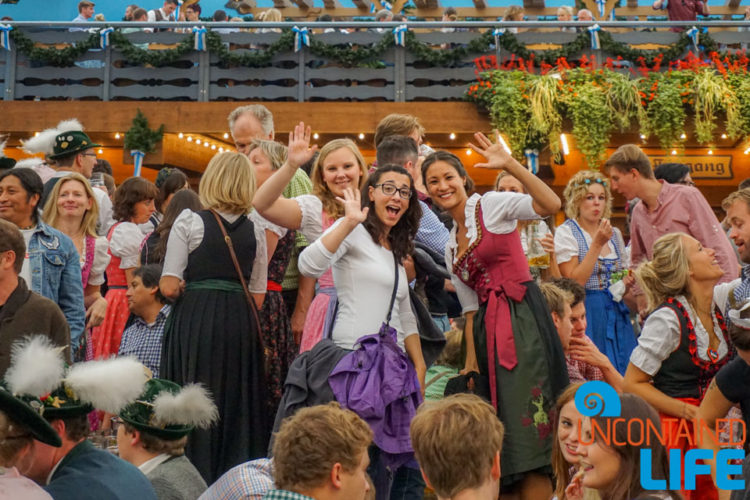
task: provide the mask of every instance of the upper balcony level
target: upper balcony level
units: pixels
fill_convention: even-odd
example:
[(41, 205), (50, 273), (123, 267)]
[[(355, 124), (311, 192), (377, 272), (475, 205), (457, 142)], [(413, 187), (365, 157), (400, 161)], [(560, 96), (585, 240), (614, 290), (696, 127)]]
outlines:
[[(347, 22), (317, 23), (304, 20), (282, 23), (201, 23), (207, 29), (203, 37), (192, 34), (193, 23), (176, 23), (185, 32), (146, 32), (147, 23), (87, 23), (87, 31), (68, 31), (82, 25), (58, 22), (10, 22), (6, 48), (0, 51), (0, 76), (4, 100), (183, 101), (233, 101), (340, 102), (389, 101), (393, 102), (452, 101), (462, 100), (469, 85), (477, 79), (477, 60), (499, 64), (533, 54), (537, 65), (544, 61), (553, 63), (561, 55), (575, 61), (585, 56), (602, 64), (607, 58), (621, 56), (617, 66), (627, 71), (639, 54), (667, 53), (679, 60), (694, 47), (689, 36), (669, 29), (697, 27), (701, 32), (697, 42), (707, 50), (742, 49), (750, 42), (750, 21), (733, 21), (742, 7), (727, 5), (713, 10), (731, 19), (678, 23), (644, 19), (655, 12), (649, 7), (618, 7), (616, 21), (599, 21), (601, 46), (593, 50), (588, 29), (593, 23), (542, 21), (509, 22), (481, 21), (457, 23), (407, 22), (401, 46), (394, 31), (401, 23)], [(307, 44), (303, 36), (295, 35), (295, 29), (307, 29)], [(539, 14), (553, 15), (555, 8), (540, 8)]]

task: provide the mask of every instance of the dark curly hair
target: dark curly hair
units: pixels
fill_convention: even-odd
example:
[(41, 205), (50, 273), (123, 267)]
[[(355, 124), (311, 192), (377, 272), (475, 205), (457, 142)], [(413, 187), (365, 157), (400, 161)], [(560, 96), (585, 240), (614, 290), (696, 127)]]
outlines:
[(158, 194), (158, 190), (154, 184), (146, 179), (141, 177), (132, 177), (125, 180), (117, 189), (114, 197), (113, 216), (116, 221), (129, 221), (135, 214), (135, 205), (144, 200), (153, 200), (157, 198)]
[(412, 251), (414, 238), (418, 230), (422, 212), (412, 178), (403, 167), (391, 164), (380, 167), (371, 174), (362, 188), (362, 207), (369, 207), (369, 211), (366, 219), (363, 224), (375, 242), (379, 244), (381, 236), (385, 229), (382, 223), (375, 212), (374, 202), (369, 199), (369, 187), (375, 188), (383, 174), (391, 172), (405, 175), (409, 180), (411, 194), (408, 208), (394, 227), (389, 231), (388, 238), (392, 251), (400, 263)]

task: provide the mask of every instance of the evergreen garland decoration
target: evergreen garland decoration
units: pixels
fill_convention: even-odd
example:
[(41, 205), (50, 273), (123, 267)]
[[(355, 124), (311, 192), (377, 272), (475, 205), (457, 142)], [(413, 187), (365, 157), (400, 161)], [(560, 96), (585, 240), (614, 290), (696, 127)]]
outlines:
[(158, 129), (154, 130), (150, 129), (147, 119), (140, 109), (137, 109), (137, 113), (133, 120), (131, 128), (125, 133), (123, 149), (127, 151), (130, 150), (138, 150), (144, 153), (154, 153), (157, 143), (162, 139), (165, 125), (163, 123)]
[[(387, 31), (381, 40), (371, 45), (351, 45), (329, 44), (316, 40), (314, 35), (310, 36), (309, 52), (318, 57), (326, 58), (347, 67), (382, 67), (382, 55), (395, 45), (393, 34)], [(495, 43), (495, 38), (489, 29), (467, 44), (447, 49), (435, 49), (432, 45), (419, 41), (413, 30), (405, 32), (405, 49), (418, 60), (431, 66), (447, 66), (457, 63), (469, 55), (491, 53)], [(273, 57), (280, 53), (291, 51), (294, 46), (294, 32), (285, 29), (278, 40), (262, 50), (230, 51), (219, 34), (208, 30), (206, 37), (207, 48), (223, 65), (250, 67), (265, 67), (270, 65)], [(14, 29), (9, 33), (18, 51), (31, 60), (59, 67), (70, 66), (82, 55), (89, 50), (99, 48), (99, 33), (92, 33), (84, 40), (62, 49), (38, 47), (22, 30)], [(110, 43), (131, 64), (151, 65), (157, 67), (172, 63), (194, 50), (194, 34), (188, 34), (175, 48), (163, 50), (142, 49), (129, 41), (125, 35), (115, 30), (110, 36)], [(531, 51), (511, 33), (507, 32), (497, 38), (500, 48), (521, 59), (553, 65), (561, 58), (571, 58), (590, 48), (590, 36), (588, 32), (582, 32), (572, 41), (555, 50)], [(683, 31), (678, 42), (666, 50), (646, 50), (634, 48), (613, 39), (610, 33), (601, 30), (599, 37), (603, 53), (634, 63), (645, 63), (650, 65), (660, 55), (668, 61), (681, 57), (690, 47), (691, 40)], [(706, 33), (700, 33), (699, 42), (706, 52), (716, 51), (719, 45)]]

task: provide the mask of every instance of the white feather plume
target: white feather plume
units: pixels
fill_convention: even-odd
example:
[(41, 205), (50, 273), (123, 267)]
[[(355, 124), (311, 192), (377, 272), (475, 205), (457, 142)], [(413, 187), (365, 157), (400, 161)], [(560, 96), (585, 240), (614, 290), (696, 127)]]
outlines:
[(181, 391), (174, 393), (165, 390), (157, 396), (153, 402), (154, 417), (156, 421), (169, 425), (190, 425), (202, 428), (207, 428), (218, 419), (218, 411), (207, 390), (198, 384), (190, 384), (183, 387)]
[(34, 168), (44, 163), (44, 159), (37, 157), (33, 157), (29, 158), (18, 160), (14, 168)]
[(83, 131), (83, 125), (75, 118), (60, 121), (56, 128), (58, 130), (58, 134), (69, 131)]
[(27, 337), (20, 341), (14, 343), (11, 350), (11, 363), (5, 375), (5, 379), (12, 393), (21, 395), (25, 394), (39, 397), (48, 393), (57, 388), (61, 383), (64, 373), (64, 362), (62, 351), (66, 348), (55, 346), (48, 337), (38, 335), (31, 337)]
[(96, 408), (112, 413), (117, 413), (125, 406), (138, 398), (143, 391), (147, 378), (145, 367), (133, 357), (121, 357), (78, 363), (72, 366), (65, 378), (65, 385), (72, 390), (77, 399), (91, 404)]
[(76, 119), (68, 119), (60, 122), (56, 127), (43, 130), (38, 135), (22, 141), (22, 150), (29, 154), (35, 154), (42, 153), (48, 155), (53, 153), (54, 143), (56, 136), (63, 132), (73, 130), (80, 131), (84, 130), (82, 124)]

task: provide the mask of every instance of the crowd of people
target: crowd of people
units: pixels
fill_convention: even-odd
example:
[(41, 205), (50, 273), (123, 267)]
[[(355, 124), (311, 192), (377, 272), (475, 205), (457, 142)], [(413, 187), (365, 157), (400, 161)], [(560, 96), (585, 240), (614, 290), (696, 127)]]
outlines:
[[(227, 118), (237, 151), (215, 154), (196, 185), (179, 169), (163, 168), (154, 182), (131, 176), (110, 192), (104, 179), (112, 173), (96, 160), (96, 145), (77, 121), (68, 119), (22, 145), (45, 157), (0, 172), (0, 460), (0, 485), (26, 492), (22, 498), (204, 498), (421, 499), (430, 488), (440, 498), (566, 499), (729, 498), (706, 474), (693, 491), (644, 491), (638, 448), (596, 438), (608, 417), (583, 417), (573, 400), (582, 383), (603, 380), (620, 396), (623, 417), (664, 427), (665, 443), (649, 443), (654, 480), (671, 474), (665, 449), (719, 446), (688, 440), (684, 431), (702, 417), (717, 434), (733, 436), (733, 430), (715, 427), (726, 416), (749, 420), (750, 272), (750, 189), (743, 186), (724, 200), (725, 220), (720, 222), (683, 165), (660, 165), (656, 172), (639, 146), (622, 145), (599, 170), (582, 170), (570, 178), (562, 197), (512, 157), (499, 140), (477, 131), (471, 147), (483, 159), (473, 167), (499, 171), (494, 189), (479, 195), (459, 157), (424, 145), (425, 129), (414, 115), (392, 114), (382, 119), (374, 132), (377, 163), (369, 166), (354, 142), (340, 137), (318, 147), (301, 121), (283, 144), (275, 140), (273, 114), (258, 104), (238, 107)], [(613, 189), (630, 201), (629, 241), (611, 221)], [(113, 448), (114, 435), (120, 459), (91, 443)], [(555, 228), (554, 216), (564, 207), (566, 221)]]

